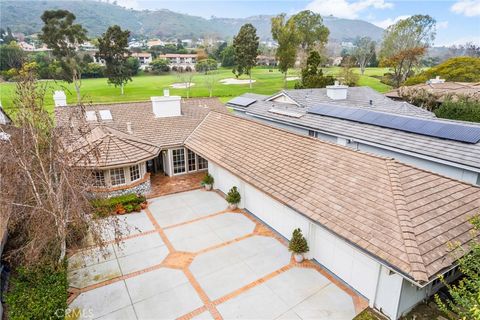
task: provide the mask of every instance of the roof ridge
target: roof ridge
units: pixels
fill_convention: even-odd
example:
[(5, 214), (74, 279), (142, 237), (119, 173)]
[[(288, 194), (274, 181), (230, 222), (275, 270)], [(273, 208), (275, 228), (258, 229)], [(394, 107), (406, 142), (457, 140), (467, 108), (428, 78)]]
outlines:
[(397, 167), (397, 161), (390, 159), (385, 160), (388, 175), (391, 183), (391, 189), (398, 218), (405, 249), (411, 269), (412, 274), (416, 280), (424, 281), (428, 281), (428, 276), (422, 256), (419, 249), (415, 233), (407, 206), (404, 191), (400, 180), (400, 176)]

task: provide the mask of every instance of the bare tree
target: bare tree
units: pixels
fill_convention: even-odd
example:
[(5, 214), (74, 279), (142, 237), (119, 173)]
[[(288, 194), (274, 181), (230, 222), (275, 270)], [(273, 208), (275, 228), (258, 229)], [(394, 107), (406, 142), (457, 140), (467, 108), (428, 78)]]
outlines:
[(362, 76), (363, 75), (368, 64), (372, 58), (375, 53), (375, 42), (371, 38), (367, 37), (358, 38), (355, 42), (355, 48), (352, 54), (355, 58), (360, 68)]
[(181, 71), (177, 72), (177, 78), (178, 78), (180, 83), (182, 83), (187, 91), (186, 90), (187, 95), (186, 98), (190, 98), (190, 91), (193, 81), (194, 76), (194, 72), (190, 71), (186, 71), (184, 72)]
[[(0, 200), (0, 221), (8, 221), (9, 243), (8, 260), (25, 265), (47, 264), (56, 265), (63, 262), (68, 248), (76, 245), (81, 246), (88, 237), (90, 244), (103, 248), (105, 242), (103, 233), (107, 224), (112, 224), (114, 231), (118, 231), (116, 219), (97, 220), (92, 218), (92, 208), (87, 194), (92, 181), (91, 173), (87, 170), (71, 167), (73, 154), (68, 149), (68, 137), (72, 136), (71, 128), (56, 128), (53, 117), (43, 107), (44, 90), (38, 89), (33, 70), (29, 69), (27, 64), (27, 69), (21, 69), (20, 80), (17, 84), (15, 104), (14, 127), (7, 129), (0, 128), (4, 138), (0, 140), (1, 149), (0, 158), (0, 189), (2, 193)], [(82, 108), (72, 108), (72, 110), (82, 110)]]
[(209, 97), (212, 97), (213, 95), (213, 90), (215, 85), (217, 81), (217, 72), (214, 70), (210, 70), (212, 71), (208, 71), (204, 76), (204, 81), (207, 88), (209, 92)]

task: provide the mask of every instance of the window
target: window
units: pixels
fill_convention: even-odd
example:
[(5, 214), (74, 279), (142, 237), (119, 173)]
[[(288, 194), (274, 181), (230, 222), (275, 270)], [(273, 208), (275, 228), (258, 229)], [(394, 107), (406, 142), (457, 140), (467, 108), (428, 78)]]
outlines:
[(130, 179), (132, 182), (140, 179), (140, 168), (138, 164), (137, 164), (130, 167)]
[(208, 167), (208, 161), (200, 156), (198, 156), (198, 170), (200, 170), (207, 169)]
[(172, 150), (173, 160), (173, 172), (174, 174), (183, 173), (185, 172), (185, 152), (183, 148), (179, 149)]
[(102, 171), (93, 171), (94, 180), (93, 182), (94, 186), (101, 187), (105, 186), (105, 179), (104, 172)]
[(125, 184), (125, 177), (124, 170), (125, 169), (121, 168), (110, 169), (110, 174), (111, 182), (112, 186), (121, 185), (121, 184)]
[(310, 131), (309, 129), (308, 134), (310, 137), (315, 137), (315, 131), (311, 130)]
[(192, 151), (187, 149), (188, 159), (188, 171), (195, 171), (196, 169), (196, 154)]

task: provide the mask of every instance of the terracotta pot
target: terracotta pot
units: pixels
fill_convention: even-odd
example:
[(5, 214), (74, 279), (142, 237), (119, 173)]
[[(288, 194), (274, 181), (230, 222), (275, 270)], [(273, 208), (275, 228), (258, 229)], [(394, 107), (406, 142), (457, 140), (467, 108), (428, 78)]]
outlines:
[(234, 210), (238, 208), (238, 204), (229, 204), (228, 207), (229, 210)]
[(303, 254), (294, 254), (294, 258), (297, 263), (301, 263), (304, 259)]
[(143, 202), (140, 204), (140, 205), (142, 209), (146, 209), (148, 205), (147, 201)]
[(205, 184), (204, 186), (206, 191), (210, 191), (212, 189), (212, 185), (210, 184)]

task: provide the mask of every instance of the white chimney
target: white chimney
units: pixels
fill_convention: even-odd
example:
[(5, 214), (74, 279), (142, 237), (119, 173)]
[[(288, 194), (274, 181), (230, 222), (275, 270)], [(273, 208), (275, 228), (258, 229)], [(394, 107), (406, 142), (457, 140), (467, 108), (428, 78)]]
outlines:
[(433, 84), (444, 83), (445, 81), (445, 79), (441, 79), (440, 76), (437, 76), (433, 79), (431, 79), (427, 81), (427, 84)]
[(60, 91), (55, 91), (53, 96), (54, 102), (55, 107), (58, 107), (67, 106), (67, 100), (64, 91), (58, 90)]
[(126, 122), (126, 129), (128, 134), (133, 134), (132, 125), (132, 123), (130, 122)]
[(343, 100), (347, 98), (347, 92), (348, 86), (344, 85), (340, 85), (338, 81), (335, 81), (335, 84), (333, 85), (326, 86), (327, 90), (327, 95), (330, 99), (335, 100)]
[(168, 117), (181, 116), (181, 96), (156, 96), (151, 98), (153, 112), (156, 118), (164, 117)]

